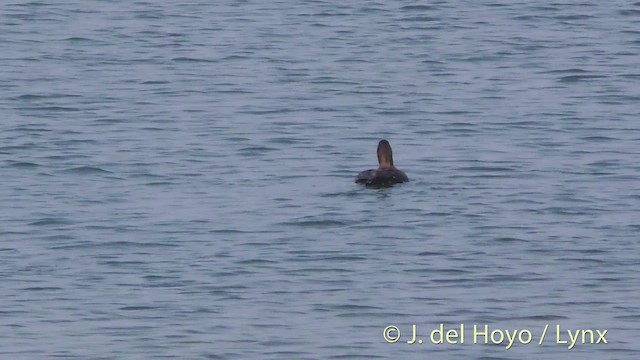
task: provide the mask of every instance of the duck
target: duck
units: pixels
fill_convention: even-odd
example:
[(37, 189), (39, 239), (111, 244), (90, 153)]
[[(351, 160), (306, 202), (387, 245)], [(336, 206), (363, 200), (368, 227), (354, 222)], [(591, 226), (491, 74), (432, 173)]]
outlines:
[(378, 163), (379, 165), (377, 169), (372, 169), (363, 171), (358, 174), (355, 180), (355, 183), (367, 186), (380, 187), (387, 187), (399, 183), (408, 182), (409, 178), (405, 173), (394, 166), (391, 145), (387, 140), (383, 139), (379, 141), (377, 151)]

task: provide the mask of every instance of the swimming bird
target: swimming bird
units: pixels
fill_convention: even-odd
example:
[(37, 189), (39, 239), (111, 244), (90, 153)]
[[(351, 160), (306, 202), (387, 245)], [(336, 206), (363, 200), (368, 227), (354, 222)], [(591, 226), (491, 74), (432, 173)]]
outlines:
[(356, 183), (368, 186), (374, 186), (379, 187), (390, 186), (395, 184), (409, 181), (409, 179), (405, 173), (394, 166), (391, 146), (387, 140), (384, 139), (379, 142), (377, 150), (377, 154), (379, 166), (378, 169), (372, 169), (363, 171), (358, 174), (355, 180)]

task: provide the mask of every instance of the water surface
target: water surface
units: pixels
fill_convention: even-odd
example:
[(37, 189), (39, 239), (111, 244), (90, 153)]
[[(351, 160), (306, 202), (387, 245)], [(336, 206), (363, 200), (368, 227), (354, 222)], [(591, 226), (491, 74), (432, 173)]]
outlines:
[[(527, 1), (348, 2), (316, 1), (127, 2), (67, 0), (59, 3), (12, 1), (0, 7), (0, 173), (4, 182), (0, 190), (0, 355), (20, 359), (206, 358), (215, 359), (368, 359), (385, 358), (502, 359), (525, 358), (637, 359), (640, 352), (639, 188), (640, 3), (627, 1), (534, 3)], [(465, 345), (406, 344), (413, 323), (424, 340), (442, 322), (449, 328), (487, 324), (493, 329), (529, 329), (534, 336), (531, 345), (474, 345), (468, 332)], [(413, 181), (388, 189), (366, 189), (352, 183), (357, 172), (375, 166), (377, 140), (390, 140), (397, 164)], [(608, 344), (558, 345), (551, 332), (542, 346), (536, 344), (546, 323), (564, 329), (607, 329)], [(387, 325), (400, 326), (400, 342), (389, 345), (381, 335)]]

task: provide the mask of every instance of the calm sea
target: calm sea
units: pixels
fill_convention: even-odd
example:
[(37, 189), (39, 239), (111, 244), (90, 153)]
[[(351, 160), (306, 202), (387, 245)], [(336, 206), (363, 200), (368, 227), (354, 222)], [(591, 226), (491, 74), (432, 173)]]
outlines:
[[(640, 342), (640, 2), (628, 1), (314, 1), (40, 1), (2, 1), (0, 12), (0, 354), (3, 359), (553, 359), (639, 359)], [(357, 172), (376, 166), (376, 145), (384, 137), (392, 143), (396, 165), (407, 173), (412, 182), (385, 189), (368, 189), (352, 183)], [(437, 340), (443, 323), (444, 344), (433, 344)]]

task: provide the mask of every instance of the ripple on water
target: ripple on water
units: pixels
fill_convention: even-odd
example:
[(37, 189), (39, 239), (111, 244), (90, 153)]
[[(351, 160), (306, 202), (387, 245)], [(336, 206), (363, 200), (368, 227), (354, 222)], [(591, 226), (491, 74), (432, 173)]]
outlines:
[(92, 174), (108, 174), (112, 173), (112, 172), (105, 170), (99, 167), (89, 166), (80, 166), (76, 167), (73, 167), (62, 170), (60, 172), (75, 174), (91, 175)]

